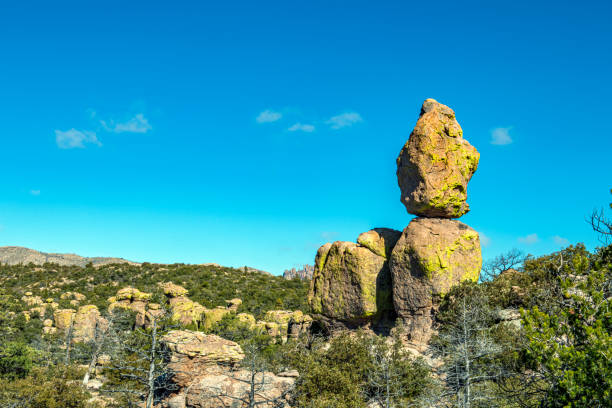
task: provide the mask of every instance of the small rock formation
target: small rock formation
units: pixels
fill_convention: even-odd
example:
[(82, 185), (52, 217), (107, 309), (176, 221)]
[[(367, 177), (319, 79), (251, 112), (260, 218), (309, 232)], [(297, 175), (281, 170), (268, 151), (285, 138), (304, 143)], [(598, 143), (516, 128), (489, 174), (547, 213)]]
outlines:
[(314, 271), (314, 266), (310, 265), (303, 265), (301, 269), (293, 268), (289, 270), (285, 270), (283, 274), (283, 278), (287, 280), (298, 278), (298, 279), (307, 280), (311, 279)]
[(313, 320), (311, 316), (304, 314), (300, 311), (273, 310), (266, 312), (263, 320), (256, 322), (258, 323), (254, 326), (272, 337), (281, 337), (282, 342), (286, 342), (288, 338), (298, 338), (301, 334), (305, 333), (309, 330)]
[(74, 316), (73, 325), (74, 323), (73, 334), (73, 342), (84, 342), (91, 341), (95, 335), (96, 325), (102, 325), (106, 326), (106, 321), (101, 316), (97, 306), (93, 305), (86, 305), (80, 307)]
[(427, 99), (423, 104), (419, 119), (407, 142), (401, 151), (397, 161), (397, 171), (398, 183), (401, 190), (401, 200), (409, 213), (419, 216), (447, 218), (458, 218), (469, 211), (469, 206), (466, 202), (467, 196), (467, 184), (478, 167), (479, 153), (463, 137), (462, 129), (456, 120), (454, 111), (432, 99)]
[(393, 283), (393, 299), (396, 312), (404, 322), (412, 342), (424, 344), (430, 339), (432, 320), (439, 298), (448, 292), (451, 287), (465, 280), (477, 281), (482, 264), (479, 236), (473, 229), (458, 221), (438, 218), (416, 218), (411, 221), (402, 234), (391, 254), (390, 265)]
[(315, 268), (309, 294), (309, 303), (314, 313), (329, 319), (331, 324), (339, 323), (348, 327), (375, 324), (387, 320), (393, 312), (391, 289), (391, 281), (387, 258), (401, 233), (395, 230), (379, 228), (369, 231), (360, 235), (357, 243), (339, 241), (323, 245), (318, 251), (315, 260)]
[(50, 320), (43, 321), (43, 333), (50, 334), (60, 331), (66, 333), (72, 326), (72, 341), (76, 343), (91, 341), (94, 337), (97, 325), (100, 330), (105, 330), (109, 323), (101, 316), (97, 306), (93, 305), (83, 305), (76, 311), (72, 309), (59, 309), (54, 311), (52, 325)]
[(126, 287), (119, 290), (116, 295), (108, 299), (109, 304), (108, 311), (111, 312), (116, 308), (127, 310), (130, 310), (136, 313), (136, 325), (140, 327), (145, 327), (147, 324), (147, 306), (152, 296), (150, 293), (142, 292), (136, 288)]
[(192, 325), (199, 326), (202, 320), (202, 316), (207, 310), (205, 307), (198, 303), (193, 301), (187, 297), (188, 291), (187, 289), (171, 282), (168, 282), (158, 285), (162, 288), (167, 299), (166, 301), (172, 315), (172, 320), (180, 323), (185, 326)]
[[(238, 344), (215, 335), (206, 335), (202, 333), (185, 330), (170, 331), (162, 340), (170, 352), (170, 358), (169, 369), (175, 373), (172, 379), (178, 391), (167, 397), (161, 406), (172, 407), (180, 407), (217, 408), (221, 406), (233, 406), (237, 398), (243, 398), (248, 391), (251, 372), (246, 368), (241, 368), (240, 363), (245, 356), (241, 348)], [(263, 403), (264, 400), (270, 400), (282, 396), (295, 382), (296, 373), (288, 373), (292, 376), (275, 375), (269, 372), (256, 374), (256, 381), (261, 384), (263, 375), (266, 384), (257, 392), (258, 406), (272, 408), (278, 405)]]

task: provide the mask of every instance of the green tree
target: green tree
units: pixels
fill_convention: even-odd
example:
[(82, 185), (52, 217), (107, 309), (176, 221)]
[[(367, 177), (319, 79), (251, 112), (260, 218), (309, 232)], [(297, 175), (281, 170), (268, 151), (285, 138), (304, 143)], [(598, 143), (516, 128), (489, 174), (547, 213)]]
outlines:
[(527, 356), (534, 377), (542, 396), (541, 406), (547, 408), (566, 407), (570, 408), (589, 407), (612, 407), (612, 265), (595, 262), (585, 254), (576, 253), (570, 258), (561, 253), (556, 254), (556, 266), (552, 268), (562, 292), (554, 304), (547, 307), (548, 313), (535, 306), (523, 314), (525, 332), (528, 341)]
[(0, 347), (0, 377), (5, 379), (12, 380), (24, 378), (29, 374), (33, 366), (37, 354), (35, 350), (24, 343), (16, 342), (8, 342)]

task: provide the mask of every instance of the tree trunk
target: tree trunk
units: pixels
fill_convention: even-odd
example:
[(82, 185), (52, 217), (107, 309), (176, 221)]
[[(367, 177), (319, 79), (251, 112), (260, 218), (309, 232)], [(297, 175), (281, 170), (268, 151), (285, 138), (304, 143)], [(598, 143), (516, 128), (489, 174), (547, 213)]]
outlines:
[(89, 380), (95, 369), (97, 363), (98, 357), (102, 349), (103, 341), (104, 341), (102, 335), (104, 334), (100, 332), (99, 328), (99, 324), (96, 320), (96, 324), (94, 332), (94, 349), (92, 357), (89, 365), (82, 382), (83, 386), (87, 386)]
[(155, 381), (154, 375), (155, 371), (156, 347), (157, 337), (157, 321), (154, 317), (153, 321), (152, 332), (151, 336), (152, 340), (151, 346), (152, 344), (149, 363), (148, 384), (147, 396), (145, 408), (152, 408), (153, 406), (154, 395), (155, 387), (154, 381)]

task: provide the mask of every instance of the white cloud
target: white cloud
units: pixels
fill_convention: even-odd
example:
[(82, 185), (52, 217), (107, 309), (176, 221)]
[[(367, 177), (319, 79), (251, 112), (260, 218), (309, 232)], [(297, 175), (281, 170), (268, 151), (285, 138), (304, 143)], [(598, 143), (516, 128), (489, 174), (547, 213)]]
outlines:
[(530, 245), (539, 242), (539, 238), (537, 234), (535, 233), (527, 235), (528, 236), (518, 238), (518, 240), (521, 244), (522, 243)]
[(355, 124), (363, 121), (363, 120), (360, 114), (355, 112), (348, 112), (333, 117), (329, 119), (326, 123), (333, 129), (339, 129), (351, 126)]
[(98, 139), (95, 132), (87, 131), (81, 131), (73, 128), (66, 131), (55, 130), (56, 142), (57, 146), (62, 149), (84, 148), (86, 144), (93, 144), (98, 146), (102, 145)]
[(556, 235), (557, 236), (553, 236), (553, 241), (554, 241), (556, 245), (560, 246), (564, 246), (562, 247), (569, 245), (569, 240), (560, 236)]
[(295, 131), (299, 131), (308, 132), (309, 133), (314, 131), (315, 129), (314, 125), (308, 124), (297, 123), (288, 128), (288, 131), (295, 132)]
[(257, 116), (256, 121), (258, 123), (268, 123), (275, 122), (281, 119), (283, 115), (279, 112), (274, 111), (270, 110), (266, 110), (264, 111), (263, 111)]
[(145, 133), (152, 129), (152, 127), (149, 122), (147, 118), (144, 117), (144, 114), (140, 113), (125, 122), (115, 122), (112, 120), (108, 123), (102, 119), (100, 122), (106, 131), (117, 133), (122, 133), (126, 132), (133, 133)]
[(41, 191), (39, 190), (30, 190), (30, 194), (34, 196), (39, 196), (41, 193)]
[(491, 241), (490, 237), (481, 232), (477, 233), (479, 234), (480, 242), (483, 247), (487, 247), (490, 245)]
[(491, 139), (490, 143), (494, 145), (507, 145), (512, 143), (513, 141), (509, 133), (512, 127), (504, 128), (499, 127), (492, 130), (491, 133)]

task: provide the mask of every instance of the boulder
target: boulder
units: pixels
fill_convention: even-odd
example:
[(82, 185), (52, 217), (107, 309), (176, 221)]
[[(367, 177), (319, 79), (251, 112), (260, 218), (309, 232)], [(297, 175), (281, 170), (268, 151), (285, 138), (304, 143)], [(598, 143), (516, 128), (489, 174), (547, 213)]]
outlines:
[(320, 248), (315, 265), (315, 274), (309, 299), (313, 312), (344, 321), (365, 321), (373, 317), (376, 313), (376, 282), (378, 277), (385, 265), (385, 259), (366, 248), (355, 243), (337, 241), (327, 250), (327, 244)]
[(477, 281), (482, 264), (481, 248), (478, 234), (471, 228), (456, 220), (425, 218), (414, 218), (404, 230), (390, 257), (390, 267), (393, 285), (393, 301), (397, 314), (403, 321), (410, 339), (416, 343), (426, 343), (431, 336), (433, 314), (441, 296), (445, 295), (451, 287), (465, 280)]
[(389, 257), (394, 247), (401, 235), (401, 231), (387, 228), (377, 228), (360, 234), (357, 239), (357, 243), (369, 249), (376, 254), (385, 258)]
[(94, 337), (96, 333), (96, 326), (100, 324), (106, 326), (106, 322), (100, 315), (98, 308), (94, 305), (86, 305), (80, 307), (74, 316), (73, 338), (74, 342), (78, 342), (91, 341)]
[(244, 354), (240, 346), (236, 343), (232, 341), (224, 339), (216, 335), (187, 330), (173, 330), (164, 335), (161, 340), (172, 354), (171, 362), (175, 363), (180, 360), (187, 359), (195, 361), (204, 366), (220, 364), (236, 364), (244, 358)]
[(58, 330), (67, 330), (71, 325), (76, 311), (72, 309), (59, 309), (54, 311), (53, 318), (55, 326)]
[(387, 259), (401, 233), (390, 229), (378, 228), (359, 235), (358, 244), (339, 241), (323, 245), (318, 251), (315, 260), (315, 268), (309, 294), (309, 303), (314, 313), (335, 321), (345, 323), (349, 326), (393, 320), (393, 307), (391, 291), (391, 279)]
[(119, 290), (114, 298), (115, 298), (115, 301), (129, 300), (130, 301), (147, 301), (153, 296), (149, 293), (142, 292), (135, 288), (130, 287), (126, 287)]
[[(201, 408), (217, 408), (221, 406), (232, 406), (240, 399), (246, 397), (249, 390), (249, 383), (252, 373), (245, 367), (241, 369), (240, 364), (244, 357), (244, 353), (238, 344), (215, 335), (206, 335), (200, 332), (182, 330), (169, 332), (161, 340), (168, 349), (170, 353), (168, 368), (175, 373), (171, 380), (175, 385), (173, 393), (167, 397), (161, 406), (181, 408), (186, 406)], [(279, 397), (283, 397), (295, 382), (295, 376), (280, 377), (269, 372), (263, 373), (259, 372), (254, 374), (257, 387), (257, 406), (270, 408), (280, 406), (289, 406), (265, 402)]]
[(236, 315), (237, 320), (246, 325), (249, 329), (253, 329), (255, 327), (256, 321), (255, 317), (251, 314), (247, 313), (240, 313)]
[(185, 296), (188, 294), (188, 290), (181, 286), (175, 284), (171, 282), (167, 282), (159, 285), (162, 289), (165, 295), (172, 298), (174, 297)]
[(463, 133), (452, 109), (432, 99), (428, 99), (423, 103), (420, 116), (408, 140), (402, 149), (397, 160), (397, 172), (398, 182), (401, 192), (401, 200), (409, 213), (426, 217), (459, 218), (470, 210), (467, 201), (467, 185), (478, 166), (479, 152), (463, 138)]
[(243, 302), (241, 299), (237, 298), (232, 298), (234, 299), (226, 300), (227, 308), (231, 310), (232, 311), (236, 312)]
[(170, 298), (168, 301), (170, 308), (172, 320), (186, 326), (189, 325), (199, 325), (202, 320), (202, 314), (206, 312), (207, 309), (199, 303), (193, 301), (185, 296), (178, 296), (180, 297)]
[(213, 326), (219, 322), (226, 316), (232, 313), (232, 311), (222, 306), (219, 306), (213, 309), (206, 309), (202, 311), (201, 315), (203, 315), (203, 320), (201, 323), (201, 328), (204, 330), (210, 330)]

